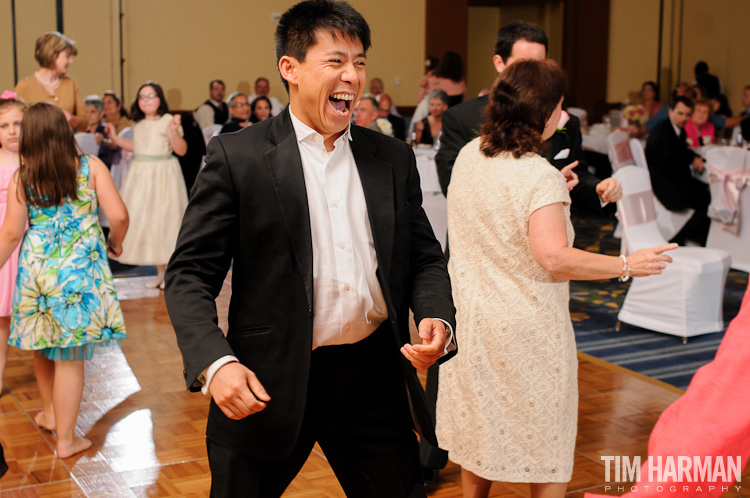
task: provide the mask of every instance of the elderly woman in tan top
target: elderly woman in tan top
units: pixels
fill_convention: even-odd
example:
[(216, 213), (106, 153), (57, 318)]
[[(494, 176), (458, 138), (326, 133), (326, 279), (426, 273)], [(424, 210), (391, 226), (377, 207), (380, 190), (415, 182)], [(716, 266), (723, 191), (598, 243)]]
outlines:
[(37, 38), (35, 50), (35, 58), (41, 67), (33, 74), (20, 81), (15, 88), (17, 95), (27, 101), (30, 105), (42, 101), (48, 101), (54, 103), (62, 109), (70, 125), (80, 131), (85, 131), (87, 126), (85, 106), (78, 85), (73, 79), (66, 76), (66, 72), (77, 54), (75, 42), (58, 32), (49, 32)]

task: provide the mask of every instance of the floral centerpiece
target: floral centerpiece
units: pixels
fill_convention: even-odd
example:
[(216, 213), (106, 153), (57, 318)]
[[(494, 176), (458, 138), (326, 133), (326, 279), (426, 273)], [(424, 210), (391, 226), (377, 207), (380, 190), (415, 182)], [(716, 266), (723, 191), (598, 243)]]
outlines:
[(648, 120), (648, 116), (644, 107), (640, 104), (632, 104), (625, 107), (623, 111), (623, 118), (631, 125), (639, 126), (644, 124)]

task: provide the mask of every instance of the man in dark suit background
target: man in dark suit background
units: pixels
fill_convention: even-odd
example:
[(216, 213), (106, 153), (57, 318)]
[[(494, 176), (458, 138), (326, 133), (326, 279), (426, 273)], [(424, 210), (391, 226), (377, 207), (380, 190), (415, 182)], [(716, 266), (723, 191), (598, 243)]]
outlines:
[[(579, 183), (571, 192), (572, 205), (596, 212), (601, 212), (601, 203), (616, 202), (621, 196), (621, 189), (618, 181), (611, 177), (601, 181), (588, 171), (581, 146), (580, 120), (571, 115), (564, 132), (558, 131), (547, 143), (546, 158), (559, 169), (578, 161), (573, 170), (578, 177)], [(478, 135), (483, 121), (483, 111), (489, 97), (485, 95), (449, 109), (443, 114), (443, 133), (441, 139), (441, 146), (435, 158), (442, 190), (447, 194), (453, 164), (461, 148)], [(514, 21), (500, 29), (497, 34), (493, 62), (498, 74), (517, 59), (545, 59), (548, 43), (547, 36), (541, 28), (533, 24), (519, 21)]]
[[(213, 497), (280, 497), (306, 460), (315, 442), (319, 442), (348, 497), (425, 497), (414, 429), (436, 445), (434, 429), (414, 367), (423, 368), (456, 352), (453, 332), (455, 312), (444, 258), (421, 205), (421, 193), (414, 155), (406, 143), (350, 124), (351, 114), (366, 84), (365, 53), (370, 45), (370, 32), (365, 19), (345, 2), (311, 0), (295, 5), (282, 16), (276, 31), (277, 66), (290, 95), (290, 105), (278, 116), (232, 134), (218, 135), (209, 144), (206, 165), (195, 184), (166, 278), (166, 301), (184, 361), (187, 386), (200, 386), (212, 397), (206, 433)], [(232, 261), (233, 275), (227, 338), (217, 326), (215, 299)], [(409, 345), (409, 307), (413, 310), (423, 344)]]
[(710, 224), (707, 212), (711, 198), (708, 186), (692, 176), (691, 167), (699, 174), (704, 170), (704, 161), (688, 147), (684, 127), (691, 115), (694, 105), (688, 97), (677, 97), (669, 104), (669, 119), (659, 124), (649, 135), (645, 152), (654, 193), (659, 200), (668, 210), (679, 211), (688, 208), (694, 209), (693, 215), (672, 241), (684, 245), (688, 239), (705, 246)]
[[(601, 213), (604, 204), (617, 201), (622, 195), (620, 182), (611, 177), (601, 181), (588, 171), (581, 146), (580, 120), (571, 115), (563, 132), (559, 131), (547, 141), (547, 159), (558, 169), (566, 168), (564, 175), (571, 169), (578, 176), (579, 184), (570, 192), (573, 205), (594, 212)], [(450, 108), (443, 113), (442, 121), (441, 146), (435, 158), (441, 189), (447, 195), (453, 165), (461, 148), (478, 135), (484, 118), (483, 112), (489, 97), (485, 95)], [(545, 59), (549, 41), (544, 31), (534, 24), (518, 21), (513, 21), (499, 30), (496, 37), (493, 63), (499, 75), (509, 65), (519, 59)], [(426, 482), (428, 486), (437, 481), (438, 470), (444, 467), (447, 461), (447, 452), (424, 441), (420, 441), (420, 456)], [(428, 402), (434, 413), (438, 387), (438, 367), (434, 364), (428, 371), (426, 390)]]

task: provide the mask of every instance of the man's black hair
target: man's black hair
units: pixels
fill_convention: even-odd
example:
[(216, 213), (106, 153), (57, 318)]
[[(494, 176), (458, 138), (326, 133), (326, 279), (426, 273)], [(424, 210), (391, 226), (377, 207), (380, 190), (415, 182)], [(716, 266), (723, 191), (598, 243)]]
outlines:
[(682, 103), (691, 109), (694, 109), (694, 105), (693, 101), (689, 98), (684, 96), (677, 96), (670, 102), (669, 107), (670, 109), (674, 110), (676, 107), (678, 103)]
[[(280, 59), (285, 55), (293, 57), (303, 63), (308, 49), (316, 43), (316, 34), (318, 30), (327, 31), (333, 37), (343, 36), (360, 41), (365, 52), (371, 47), (371, 38), (369, 26), (361, 14), (344, 1), (322, 0), (307, 0), (293, 6), (282, 15), (275, 32), (277, 66)], [(282, 78), (282, 82), (288, 90), (288, 82)]]
[(513, 21), (500, 29), (497, 33), (495, 41), (495, 49), (494, 53), (502, 58), (503, 62), (506, 62), (512, 51), (514, 45), (517, 41), (522, 39), (534, 43), (538, 43), (544, 45), (546, 53), (548, 46), (548, 39), (546, 33), (538, 26), (531, 23), (520, 21)]

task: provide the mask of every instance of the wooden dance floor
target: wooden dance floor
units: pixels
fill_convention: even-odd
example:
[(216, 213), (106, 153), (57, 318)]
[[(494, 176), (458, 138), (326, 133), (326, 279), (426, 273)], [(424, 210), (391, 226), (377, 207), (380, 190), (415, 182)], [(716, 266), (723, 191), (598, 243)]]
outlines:
[[(38, 428), (32, 418), (41, 407), (34, 378), (31, 355), (11, 348), (0, 405), (0, 437), (10, 469), (0, 481), (1, 497), (208, 497), (210, 478), (204, 439), (208, 400), (204, 395), (188, 393), (184, 388), (181, 360), (162, 296), (122, 301), (129, 338), (123, 341), (122, 351), (94, 358), (86, 367), (86, 384), (77, 429), (93, 441), (93, 448), (81, 454), (61, 461), (54, 454), (54, 435)], [(615, 486), (608, 493), (617, 494), (616, 484), (606, 483), (602, 455), (646, 455), (649, 434), (660, 413), (680, 395), (678, 390), (584, 355), (580, 355), (580, 413), (574, 472), (568, 495), (582, 498), (584, 491), (605, 493), (605, 485)], [(345, 497), (321, 451), (317, 448), (284, 496), (291, 498)], [(450, 463), (442, 473), (439, 486), (428, 494), (433, 497), (448, 498), (461, 496), (459, 468)], [(528, 485), (494, 483), (490, 497), (528, 497)], [(746, 469), (740, 492), (726, 492), (725, 497), (750, 497), (750, 475)], [(225, 314), (230, 290), (227, 282), (218, 306)]]

